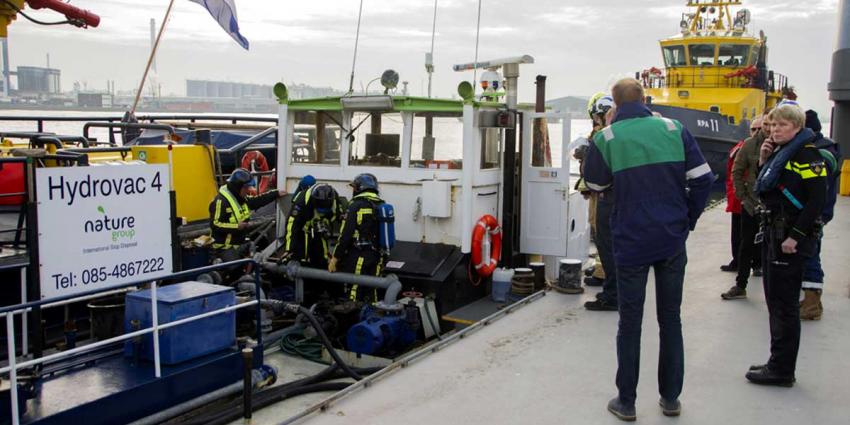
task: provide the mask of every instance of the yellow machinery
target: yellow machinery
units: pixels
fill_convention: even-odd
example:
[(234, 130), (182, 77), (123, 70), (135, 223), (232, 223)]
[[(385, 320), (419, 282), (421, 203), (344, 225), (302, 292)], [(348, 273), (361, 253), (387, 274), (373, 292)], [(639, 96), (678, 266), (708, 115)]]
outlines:
[(733, 16), (729, 10), (730, 6), (741, 6), (741, 0), (690, 1), (687, 6), (694, 12), (683, 14), (680, 24), (681, 34), (660, 41), (664, 62), (664, 70), (653, 68), (643, 71), (639, 76), (647, 89), (646, 93), (652, 103), (656, 104), (718, 113), (726, 117), (731, 125), (760, 116), (765, 109), (772, 107), (784, 97), (795, 98), (793, 88), (789, 87), (785, 77), (767, 70), (767, 55), (766, 38), (762, 33), (757, 37), (747, 33), (747, 26), (750, 21), (750, 12), (746, 9), (741, 9)]
[[(176, 193), (176, 201), (177, 216), (182, 218), (187, 222), (191, 222), (209, 219), (208, 207), (210, 203), (216, 195), (218, 188), (215, 177), (216, 171), (215, 165), (214, 148), (206, 145), (176, 145), (171, 145), (171, 169), (173, 173), (173, 188)], [(153, 164), (169, 164), (169, 145), (164, 145), (131, 146), (133, 158)]]

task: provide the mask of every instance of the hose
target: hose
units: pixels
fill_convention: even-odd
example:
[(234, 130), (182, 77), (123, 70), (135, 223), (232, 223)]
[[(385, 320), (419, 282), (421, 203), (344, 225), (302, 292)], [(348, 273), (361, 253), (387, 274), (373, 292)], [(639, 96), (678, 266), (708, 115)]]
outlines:
[[(270, 394), (266, 391), (257, 394), (251, 411), (255, 411), (286, 399), (300, 395), (316, 392), (339, 391), (345, 389), (352, 383), (340, 382), (332, 383), (320, 383), (307, 385), (296, 387)], [(200, 418), (189, 423), (191, 424), (204, 425), (222, 425), (230, 423), (239, 419), (242, 415), (242, 410), (238, 408), (230, 408), (221, 412), (215, 416)]]
[(426, 317), (434, 333), (438, 340), (442, 341), (443, 339), (439, 332), (438, 327), (436, 326), (430, 313), (430, 309), (428, 307), (428, 299), (425, 299), (425, 302), (423, 304), (423, 308), (425, 311)]
[(282, 351), (288, 354), (301, 357), (308, 360), (316, 362), (320, 361), (322, 359), (321, 350), (323, 345), (319, 342), (314, 341), (303, 336), (293, 332), (285, 335), (281, 338), (280, 345)]
[[(313, 392), (326, 391), (336, 391), (346, 388), (350, 383), (324, 383), (327, 381), (346, 377), (335, 363), (315, 375), (275, 387), (268, 388), (255, 394), (252, 406), (252, 412), (272, 404), (295, 396)], [(242, 400), (237, 398), (230, 401), (223, 405), (216, 407), (216, 410), (190, 419), (185, 425), (204, 425), (212, 423), (228, 423), (238, 419), (242, 413)], [(355, 368), (360, 374), (369, 375), (383, 368), (377, 367), (371, 368)]]
[(363, 377), (348, 366), (339, 355), (324, 331), (321, 325), (317, 320), (311, 311), (301, 306), (297, 306), (298, 312), (307, 317), (313, 327), (316, 331), (329, 353), (339, 367), (349, 375), (352, 378), (359, 381)]

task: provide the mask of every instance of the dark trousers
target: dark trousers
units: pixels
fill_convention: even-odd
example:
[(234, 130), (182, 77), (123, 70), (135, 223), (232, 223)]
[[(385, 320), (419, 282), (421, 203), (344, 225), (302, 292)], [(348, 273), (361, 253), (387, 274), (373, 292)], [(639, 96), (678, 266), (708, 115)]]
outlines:
[(741, 213), (731, 213), (731, 240), (732, 264), (737, 266), (738, 262), (738, 256), (740, 247), (741, 221)]
[[(339, 271), (347, 273), (351, 273), (359, 275), (380, 276), (382, 269), (382, 256), (377, 252), (371, 249), (362, 250), (357, 248), (353, 248), (340, 260)], [(372, 288), (361, 288), (356, 285), (351, 285), (347, 294), (348, 298), (353, 301), (359, 300), (368, 302), (377, 301), (377, 297), (383, 295), (384, 290), (378, 291)]]
[(799, 254), (783, 254), (779, 247), (780, 241), (774, 241), (774, 250), (767, 249), (769, 243), (764, 243), (763, 256), (766, 261), (764, 273), (764, 287), (768, 310), (771, 340), (770, 345), (770, 358), (768, 362), (768, 368), (780, 374), (793, 375), (795, 371), (797, 358), (800, 342), (800, 335), (801, 329), (799, 311), (799, 295), (801, 288), (804, 265), (806, 258)]
[(602, 286), (602, 291), (597, 295), (597, 299), (604, 300), (613, 304), (617, 304), (617, 289), (616, 266), (613, 251), (613, 244), (610, 221), (611, 212), (613, 208), (613, 202), (611, 194), (606, 193), (600, 195), (597, 205), (596, 216), (596, 244), (605, 274), (605, 279)]
[(741, 288), (746, 289), (752, 268), (761, 267), (761, 249), (760, 244), (755, 244), (755, 237), (759, 229), (759, 223), (757, 218), (751, 215), (744, 209), (740, 215), (740, 236), (739, 249), (737, 257), (738, 270), (735, 284)]
[(684, 246), (680, 252), (667, 259), (644, 265), (627, 267), (617, 266), (617, 280), (619, 296), (619, 327), (617, 337), (617, 349), (618, 369), (616, 379), (620, 400), (627, 404), (634, 404), (640, 368), (640, 348), (641, 330), (648, 272), (651, 266), (655, 271), (656, 312), (660, 330), (660, 347), (658, 363), (658, 382), (660, 395), (668, 400), (676, 400), (682, 391), (684, 368), (684, 353), (680, 314), (684, 278), (687, 256)]
[(817, 241), (815, 251), (813, 255), (805, 260), (805, 265), (803, 277), (803, 289), (823, 289), (824, 277), (825, 277), (820, 258), (821, 245), (821, 241), (820, 237)]

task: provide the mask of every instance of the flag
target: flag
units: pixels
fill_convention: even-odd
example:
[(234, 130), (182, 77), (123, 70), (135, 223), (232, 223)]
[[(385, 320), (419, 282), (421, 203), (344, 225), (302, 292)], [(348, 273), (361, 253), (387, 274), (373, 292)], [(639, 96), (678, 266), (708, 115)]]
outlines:
[(206, 8), (224, 30), (238, 43), (245, 49), (249, 50), (249, 41), (240, 34), (237, 18), (237, 14), (234, 0), (189, 0), (201, 5)]

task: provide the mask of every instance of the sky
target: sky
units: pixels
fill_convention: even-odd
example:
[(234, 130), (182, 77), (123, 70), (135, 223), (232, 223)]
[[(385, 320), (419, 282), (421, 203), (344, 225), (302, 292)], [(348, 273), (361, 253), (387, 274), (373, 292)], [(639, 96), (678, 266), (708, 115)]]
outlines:
[[(359, 0), (235, 0), (241, 31), (252, 45), (247, 52), (231, 39), (201, 6), (187, 0), (177, 0), (157, 55), (158, 75), (163, 94), (185, 95), (185, 78), (268, 84), (280, 81), (347, 90), (352, 64)], [(526, 54), (534, 57), (535, 64), (521, 66), (520, 101), (533, 101), (535, 74), (547, 75), (547, 97), (584, 96), (607, 90), (616, 79), (662, 63), (658, 40), (676, 34), (686, 0), (616, 0), (594, 1), (558, 0), (482, 0), (478, 59), (483, 60)], [(83, 29), (67, 26), (37, 26), (20, 17), (9, 29), (10, 65), (44, 66), (49, 53), (51, 66), (61, 69), (63, 89), (68, 91), (76, 81), (91, 89), (105, 89), (107, 80), (114, 80), (117, 90), (129, 90), (138, 85), (150, 50), (150, 18), (161, 21), (169, 0), (70, 0), (73, 5), (93, 11), (102, 17), (100, 27)], [(770, 68), (789, 77), (804, 106), (828, 115), (830, 106), (827, 89), (831, 57), (836, 45), (838, 0), (783, 1), (779, 0), (745, 0), (743, 5), (752, 12), (751, 30), (763, 30), (768, 38)], [(425, 53), (430, 50), (435, 0), (364, 0), (362, 23), (354, 84), (359, 88), (389, 68), (397, 70), (414, 96), (426, 93)], [(459, 81), (472, 79), (471, 73), (456, 73), (450, 66), (474, 61), (478, 0), (437, 0), (433, 95), (453, 96)], [(62, 18), (52, 11), (28, 11), (34, 17), (48, 21)]]

